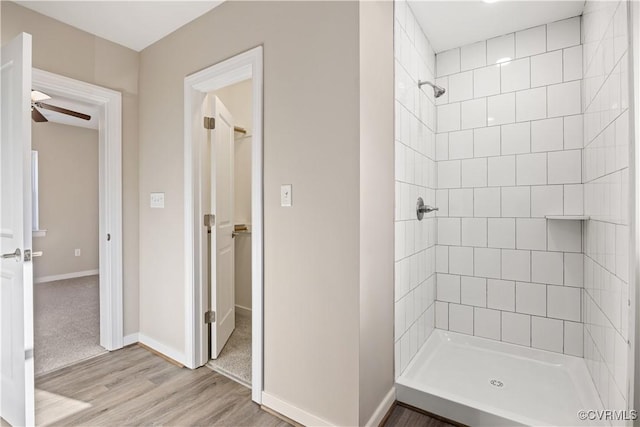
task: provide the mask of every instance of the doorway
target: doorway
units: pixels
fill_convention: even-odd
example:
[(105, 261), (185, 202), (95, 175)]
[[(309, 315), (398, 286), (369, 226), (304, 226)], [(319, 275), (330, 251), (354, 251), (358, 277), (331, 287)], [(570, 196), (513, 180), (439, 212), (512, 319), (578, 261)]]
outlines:
[[(262, 353), (263, 345), (263, 244), (262, 225), (263, 221), (262, 142), (262, 47), (257, 47), (185, 78), (185, 283), (187, 299), (185, 326), (187, 340), (185, 349), (186, 365), (190, 368), (202, 367), (210, 361), (209, 345), (223, 353), (224, 349), (216, 333), (225, 341), (229, 329), (221, 328), (217, 321), (234, 319), (230, 335), (237, 326), (235, 312), (247, 312), (242, 308), (250, 308), (251, 377), (252, 400), (261, 404), (263, 377)], [(237, 219), (233, 214), (210, 211), (215, 196), (207, 191), (207, 183), (212, 174), (207, 170), (212, 164), (208, 154), (208, 139), (220, 134), (205, 128), (207, 114), (217, 114), (213, 95), (219, 95), (219, 91), (247, 81), (251, 96), (250, 114), (251, 119), (250, 166), (250, 222), (246, 219)], [(241, 251), (237, 246), (249, 244), (251, 253), (250, 261), (250, 307), (246, 307), (236, 300), (235, 285), (233, 298), (224, 297), (234, 314), (231, 318), (227, 308), (215, 312), (215, 293), (217, 289), (215, 282), (222, 270), (215, 263), (218, 257), (208, 257), (208, 229), (204, 226), (206, 213), (216, 215), (215, 221), (209, 221), (212, 241), (217, 243), (218, 225), (231, 223), (230, 234), (227, 228), (223, 233), (229, 233), (234, 241), (234, 258), (233, 269), (226, 268), (227, 275), (236, 276), (235, 254)], [(230, 126), (234, 152), (238, 146), (235, 139), (247, 135), (235, 131), (235, 127), (243, 127), (242, 123)], [(208, 291), (208, 277), (212, 277), (211, 296)], [(225, 164), (235, 167), (235, 161)], [(209, 273), (209, 258), (213, 262)], [(214, 310), (209, 309), (212, 301)], [(251, 238), (246, 240), (249, 231)], [(225, 120), (218, 118), (220, 124)]]
[(37, 376), (106, 352), (100, 344), (99, 299), (99, 202), (98, 168), (99, 160), (99, 140), (96, 108), (60, 97), (53, 97), (34, 91), (31, 98), (44, 99), (32, 107), (32, 220), (34, 254), (41, 255), (33, 259), (34, 285), (34, 372)]

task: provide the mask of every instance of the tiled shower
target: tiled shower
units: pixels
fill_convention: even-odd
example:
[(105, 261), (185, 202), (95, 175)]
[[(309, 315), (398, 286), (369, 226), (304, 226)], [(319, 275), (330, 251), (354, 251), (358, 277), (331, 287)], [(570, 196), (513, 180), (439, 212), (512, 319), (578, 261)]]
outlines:
[[(621, 409), (629, 407), (629, 333), (630, 291), (629, 145), (630, 141), (627, 2), (586, 2), (583, 15), (541, 25), (435, 54), (409, 3), (396, 0), (395, 21), (396, 99), (396, 210), (395, 343), (396, 377), (400, 376), (435, 328), (583, 358), (604, 408)], [(416, 220), (415, 203), (418, 196), (440, 211), (426, 215), (423, 221)], [(433, 81), (447, 92), (436, 100), (428, 87), (417, 88), (420, 80)]]

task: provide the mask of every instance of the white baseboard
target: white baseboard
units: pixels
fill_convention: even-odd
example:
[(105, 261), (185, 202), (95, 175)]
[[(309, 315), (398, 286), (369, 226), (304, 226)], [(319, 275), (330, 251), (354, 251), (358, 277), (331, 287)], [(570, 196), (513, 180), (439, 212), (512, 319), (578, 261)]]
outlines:
[(371, 427), (378, 427), (382, 422), (385, 416), (396, 400), (396, 394), (395, 387), (392, 387), (382, 401), (378, 407), (374, 412), (369, 420), (364, 426)]
[(139, 334), (137, 333), (133, 333), (128, 335), (124, 336), (123, 341), (123, 346), (126, 346), (140, 342), (139, 341)]
[(251, 316), (252, 312), (251, 308), (249, 308), (239, 305), (236, 304), (235, 306), (236, 310), (237, 311), (242, 315)]
[(281, 400), (263, 391), (262, 394), (262, 405), (286, 417), (307, 427), (324, 426), (334, 426), (338, 424), (329, 422), (318, 417)]
[(147, 336), (142, 333), (138, 333), (138, 342), (139, 342), (165, 356), (185, 366), (189, 366), (185, 363), (186, 359), (184, 354), (153, 339)]
[(55, 275), (36, 277), (34, 279), (34, 284), (46, 283), (54, 281), (70, 279), (82, 277), (97, 275), (99, 274), (99, 269), (94, 269), (96, 270), (91, 270)]

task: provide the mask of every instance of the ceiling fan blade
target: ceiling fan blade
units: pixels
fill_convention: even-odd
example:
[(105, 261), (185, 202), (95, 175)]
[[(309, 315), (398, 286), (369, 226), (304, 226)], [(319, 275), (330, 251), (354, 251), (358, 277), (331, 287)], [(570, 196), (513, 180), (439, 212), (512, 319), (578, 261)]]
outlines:
[(36, 105), (41, 108), (68, 115), (79, 118), (85, 120), (90, 120), (92, 116), (63, 108), (40, 102), (37, 102)]
[(39, 112), (35, 106), (32, 106), (31, 112), (32, 118), (35, 122), (48, 122), (48, 119), (43, 115)]

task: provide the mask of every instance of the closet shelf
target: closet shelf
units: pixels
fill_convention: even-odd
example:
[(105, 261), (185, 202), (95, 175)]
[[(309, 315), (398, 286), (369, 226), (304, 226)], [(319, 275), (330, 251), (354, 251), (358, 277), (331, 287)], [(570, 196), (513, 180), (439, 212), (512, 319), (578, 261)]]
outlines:
[(590, 218), (589, 216), (571, 215), (546, 215), (545, 217), (546, 219), (555, 220), (589, 220)]

